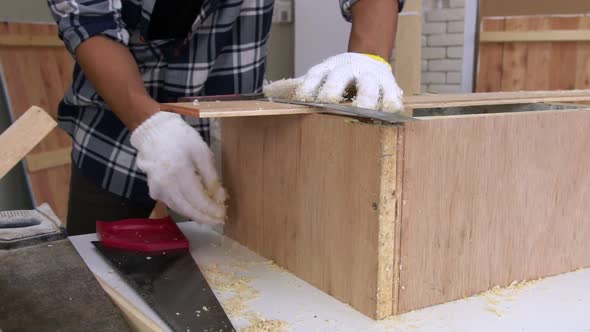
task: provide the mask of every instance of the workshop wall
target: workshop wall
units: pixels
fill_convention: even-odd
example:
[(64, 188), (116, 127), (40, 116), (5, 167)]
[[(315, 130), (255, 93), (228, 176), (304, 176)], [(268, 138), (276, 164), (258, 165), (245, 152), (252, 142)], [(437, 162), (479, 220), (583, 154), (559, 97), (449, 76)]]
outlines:
[(461, 92), (461, 86), (463, 58), (464, 30), (465, 6), (465, 0), (426, 0), (424, 4), (422, 48), (422, 92), (435, 93), (454, 93)]

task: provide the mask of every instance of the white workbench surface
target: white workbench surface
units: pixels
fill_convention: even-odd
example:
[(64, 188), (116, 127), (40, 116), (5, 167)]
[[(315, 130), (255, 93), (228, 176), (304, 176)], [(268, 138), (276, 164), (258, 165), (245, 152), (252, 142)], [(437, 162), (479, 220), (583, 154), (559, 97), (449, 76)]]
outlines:
[[(223, 271), (235, 277), (246, 277), (246, 284), (259, 293), (246, 303), (246, 308), (234, 314), (228, 313), (237, 330), (251, 325), (252, 314), (257, 313), (265, 319), (285, 321), (289, 331), (311, 332), (316, 331), (441, 331), (531, 331), (538, 332), (547, 331), (590, 332), (590, 269), (581, 270), (538, 281), (516, 289), (500, 291), (493, 295), (483, 295), (452, 302), (405, 314), (393, 319), (377, 322), (366, 317), (287, 272), (272, 265), (268, 261), (236, 243), (202, 226), (192, 223), (181, 223), (180, 227), (190, 240), (193, 256), (208, 278), (225, 275), (214, 271)], [(155, 314), (120, 278), (95, 250), (90, 241), (96, 240), (96, 235), (84, 235), (69, 238), (93, 272), (106, 281), (132, 303), (155, 321), (162, 324)], [(213, 281), (212, 286), (224, 307), (232, 302), (232, 296), (239, 294), (220, 289)]]

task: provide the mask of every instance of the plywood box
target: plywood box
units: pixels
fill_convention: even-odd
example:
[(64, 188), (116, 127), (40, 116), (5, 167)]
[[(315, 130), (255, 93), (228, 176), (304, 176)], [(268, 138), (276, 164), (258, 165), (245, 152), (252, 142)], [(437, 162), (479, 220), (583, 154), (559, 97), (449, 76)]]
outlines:
[(479, 293), (498, 285), (558, 274), (590, 265), (590, 109), (550, 110), (538, 103), (516, 107), (487, 106), (416, 111), (419, 121), (396, 125), (371, 124), (332, 115), (308, 114), (222, 119), (223, 178), (230, 195), (229, 212), (226, 233), (251, 249), (271, 259), (313, 285), (371, 317), (378, 319)]

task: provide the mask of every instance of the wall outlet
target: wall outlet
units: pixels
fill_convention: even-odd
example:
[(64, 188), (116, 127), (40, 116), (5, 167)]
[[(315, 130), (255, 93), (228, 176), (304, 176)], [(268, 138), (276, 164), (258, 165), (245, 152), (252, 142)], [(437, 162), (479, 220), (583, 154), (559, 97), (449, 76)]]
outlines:
[(272, 21), (274, 23), (293, 23), (293, 4), (292, 0), (276, 0), (275, 2)]

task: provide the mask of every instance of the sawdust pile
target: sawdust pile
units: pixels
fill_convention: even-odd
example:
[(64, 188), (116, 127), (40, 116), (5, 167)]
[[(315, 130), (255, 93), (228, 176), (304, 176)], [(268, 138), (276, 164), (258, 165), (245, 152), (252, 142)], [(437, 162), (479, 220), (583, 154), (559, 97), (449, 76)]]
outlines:
[(277, 320), (260, 320), (255, 322), (250, 326), (246, 328), (240, 330), (240, 332), (287, 332), (287, 323), (283, 321)]
[(504, 312), (499, 306), (500, 302), (511, 301), (515, 301), (519, 292), (537, 283), (540, 279), (535, 280), (525, 281), (515, 281), (506, 287), (496, 286), (489, 290), (481, 294), (485, 298), (487, 302), (486, 310), (493, 313), (499, 317), (503, 316)]
[[(234, 272), (222, 270), (217, 264), (206, 265), (201, 267), (208, 282), (215, 289), (228, 294), (228, 300), (224, 301), (223, 307), (228, 316), (232, 318), (245, 318), (251, 326), (241, 330), (248, 332), (282, 332), (287, 330), (288, 323), (277, 320), (268, 320), (263, 318), (260, 314), (249, 309), (247, 303), (259, 297), (259, 292), (251, 286), (252, 279), (245, 277), (236, 275)], [(246, 270), (248, 265), (258, 264), (262, 264), (259, 262), (240, 262), (239, 270)], [(271, 268), (282, 269), (271, 261), (262, 263)]]
[(233, 316), (240, 316), (245, 310), (247, 308), (246, 303), (258, 297), (258, 291), (250, 285), (251, 279), (244, 277), (238, 276), (234, 273), (221, 270), (217, 264), (209, 265), (203, 267), (206, 277), (211, 286), (216, 289), (230, 293), (231, 296), (224, 306), (224, 308), (227, 314)]

